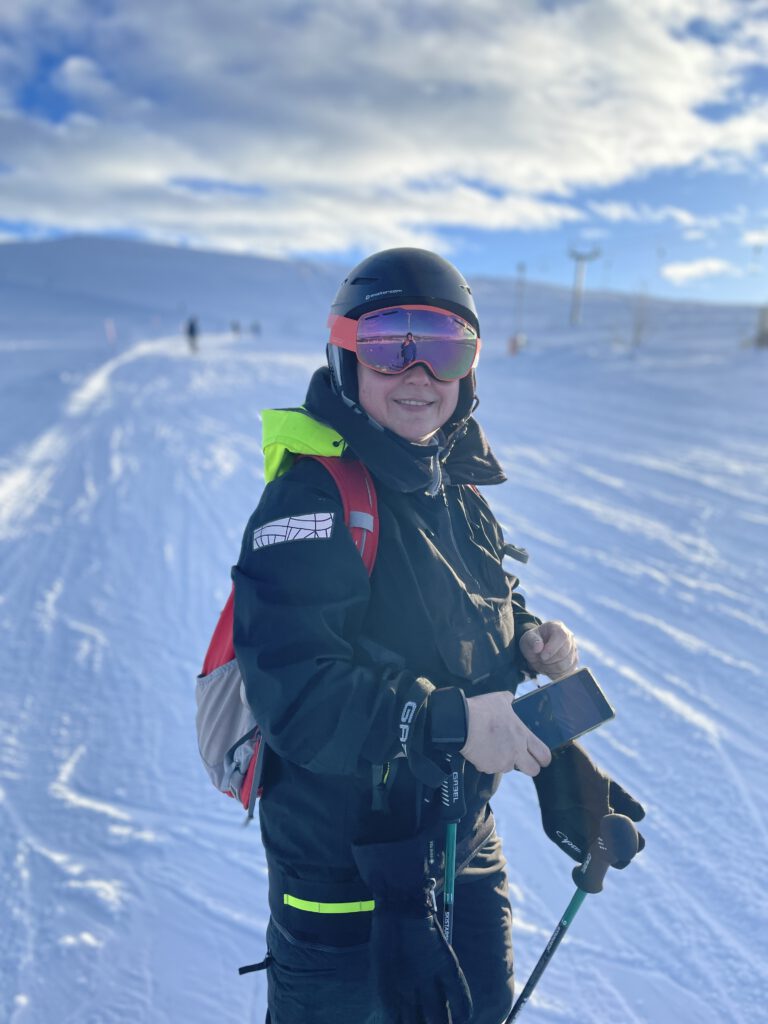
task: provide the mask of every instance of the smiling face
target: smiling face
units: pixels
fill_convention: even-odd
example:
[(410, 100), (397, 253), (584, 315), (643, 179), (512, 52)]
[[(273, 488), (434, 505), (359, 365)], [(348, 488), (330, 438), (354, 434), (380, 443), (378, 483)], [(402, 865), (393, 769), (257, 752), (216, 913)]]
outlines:
[(459, 381), (437, 381), (421, 363), (399, 374), (383, 374), (357, 363), (358, 380), (359, 402), (363, 409), (377, 422), (407, 440), (418, 443), (426, 442), (450, 419), (456, 408), (459, 392)]

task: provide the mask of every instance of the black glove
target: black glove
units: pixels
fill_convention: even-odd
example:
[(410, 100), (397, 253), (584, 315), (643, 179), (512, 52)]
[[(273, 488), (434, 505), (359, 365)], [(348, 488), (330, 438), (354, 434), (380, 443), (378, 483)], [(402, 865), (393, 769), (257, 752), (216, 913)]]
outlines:
[(427, 873), (424, 839), (417, 838), (395, 843), (353, 846), (353, 853), (361, 876), (371, 890), (375, 900), (370, 939), (372, 977), (379, 1001), (393, 1024), (467, 1024), (472, 1017), (472, 1002), (467, 983), (454, 952), (448, 944), (434, 913), (434, 881)]
[[(611, 812), (625, 815), (635, 822), (642, 820), (645, 814), (643, 806), (594, 764), (583, 749), (577, 743), (572, 743), (553, 753), (551, 764), (541, 770), (534, 780), (539, 802), (544, 831), (550, 839), (576, 861), (582, 862), (599, 834), (601, 819)], [(638, 831), (638, 852), (644, 848), (645, 840)], [(627, 867), (628, 861), (613, 865), (619, 868)]]

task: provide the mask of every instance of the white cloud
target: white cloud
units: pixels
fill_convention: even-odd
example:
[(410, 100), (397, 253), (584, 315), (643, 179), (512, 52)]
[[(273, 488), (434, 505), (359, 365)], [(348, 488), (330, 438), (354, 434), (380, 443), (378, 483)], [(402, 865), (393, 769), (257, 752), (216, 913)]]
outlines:
[[(738, 94), (742, 72), (768, 57), (768, 38), (746, 19), (739, 0), (595, 0), (543, 7), (532, 0), (425, 1), (415, 7), (404, 0), (261, 5), (242, 0), (165, 1), (161, 16), (151, 0), (109, 6), (77, 0), (45, 5), (38, 0), (15, 0), (13, 16), (0, 12), (0, 28), (19, 45), (4, 59), (13, 68), (0, 99), (0, 151), (13, 172), (3, 176), (4, 218), (81, 230), (138, 229), (155, 238), (274, 252), (432, 239), (441, 226), (546, 229), (584, 217), (572, 198), (578, 189), (610, 187), (661, 168), (752, 164), (768, 141), (768, 102), (742, 103), (732, 116), (712, 122), (698, 112), (703, 105), (727, 102)], [(685, 209), (600, 205), (604, 219), (677, 223), (685, 231), (708, 227)], [(684, 30), (694, 16), (720, 27), (725, 40), (717, 46)], [(59, 113), (46, 121), (42, 100), (32, 112), (19, 101), (30, 81)], [(193, 179), (255, 187), (253, 193), (183, 188), (177, 183)]]
[(602, 202), (590, 202), (589, 207), (596, 215), (614, 223), (625, 221), (638, 222), (641, 218), (637, 208), (631, 203), (616, 201), (604, 201)]
[(761, 247), (768, 246), (768, 228), (764, 229), (745, 231), (742, 237), (742, 244), (753, 247)]
[(625, 202), (608, 201), (604, 202), (595, 201), (588, 204), (591, 210), (599, 216), (611, 222), (620, 222), (647, 223), (654, 224), (669, 221), (676, 223), (682, 228), (693, 230), (705, 226), (716, 226), (716, 219), (698, 217), (689, 211), (681, 208), (672, 206), (652, 207), (646, 204), (637, 205)]
[(734, 265), (724, 260), (716, 258), (707, 258), (686, 262), (678, 262), (665, 264), (661, 268), (661, 275), (673, 284), (679, 286), (684, 285), (691, 281), (703, 278), (723, 276), (741, 276), (741, 271)]
[(51, 83), (59, 90), (78, 100), (104, 102), (116, 98), (116, 91), (106, 78), (97, 63), (88, 57), (73, 55), (64, 60), (51, 76)]

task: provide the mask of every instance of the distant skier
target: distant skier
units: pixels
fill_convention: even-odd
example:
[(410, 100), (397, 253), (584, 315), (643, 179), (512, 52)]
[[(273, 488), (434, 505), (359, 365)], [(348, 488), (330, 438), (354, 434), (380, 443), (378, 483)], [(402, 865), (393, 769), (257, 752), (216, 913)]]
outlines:
[(198, 352), (198, 341), (199, 331), (197, 318), (194, 316), (190, 316), (186, 323), (185, 332), (190, 352), (194, 354)]
[(117, 340), (117, 329), (114, 320), (110, 318), (104, 319), (104, 328), (107, 341), (110, 345), (115, 345)]
[[(246, 529), (234, 578), (234, 647), (249, 703), (267, 744), (260, 819), (269, 877), (268, 955), (265, 962), (271, 1024), (501, 1024), (513, 1004), (512, 918), (504, 856), (489, 803), (505, 772), (535, 777), (545, 833), (570, 856), (583, 860), (610, 808), (640, 818), (643, 808), (594, 765), (582, 748), (572, 744), (553, 754), (514, 713), (511, 700), (520, 681), (536, 672), (556, 679), (573, 671), (579, 661), (574, 636), (561, 622), (542, 622), (527, 609), (516, 578), (503, 569), (503, 532), (478, 489), (506, 479), (472, 413), (476, 403), (474, 370), (480, 350), (478, 318), (470, 288), (455, 267), (432, 252), (404, 247), (373, 254), (350, 272), (331, 306), (328, 366), (315, 371), (302, 408), (274, 410), (263, 418), (264, 446), (275, 470)], [(452, 946), (436, 914), (435, 881), (443, 879), (446, 829), (440, 818), (445, 757), (464, 758), (466, 811), (459, 823)], [(334, 479), (317, 459), (296, 457), (317, 453), (362, 461), (375, 483), (377, 514), (343, 510)], [(357, 530), (379, 526), (376, 562), (370, 577), (344, 523), (358, 515)], [(365, 316), (385, 309), (390, 335), (386, 344)]]

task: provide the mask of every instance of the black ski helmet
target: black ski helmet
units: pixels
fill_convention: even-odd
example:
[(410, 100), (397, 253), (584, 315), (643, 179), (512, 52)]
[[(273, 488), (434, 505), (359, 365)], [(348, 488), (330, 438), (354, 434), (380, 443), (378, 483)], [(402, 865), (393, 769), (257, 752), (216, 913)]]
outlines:
[[(457, 269), (444, 258), (428, 250), (408, 247), (386, 249), (367, 257), (349, 272), (342, 283), (331, 307), (330, 314), (355, 319), (374, 310), (401, 305), (429, 305), (452, 312), (463, 318), (480, 333), (478, 317), (470, 287)], [(348, 401), (356, 404), (358, 398), (356, 359), (354, 353), (330, 343), (327, 347), (327, 356), (334, 387)], [(469, 382), (464, 388), (474, 399), (474, 371), (461, 382)]]

